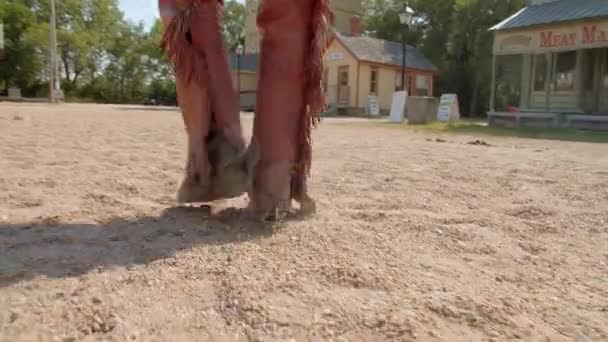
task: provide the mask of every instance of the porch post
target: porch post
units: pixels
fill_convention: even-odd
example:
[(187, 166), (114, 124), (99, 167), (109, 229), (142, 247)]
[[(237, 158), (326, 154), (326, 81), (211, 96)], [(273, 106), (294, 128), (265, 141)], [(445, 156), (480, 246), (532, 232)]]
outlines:
[(577, 95), (576, 102), (576, 106), (578, 110), (583, 111), (584, 103), (584, 92), (585, 94), (583, 79), (583, 73), (584, 71), (583, 66), (584, 54), (585, 50), (577, 50), (576, 53), (575, 79), (575, 86)]
[(521, 67), (520, 102), (519, 106), (523, 110), (530, 108), (531, 85), (532, 75), (534, 71), (532, 68), (532, 56), (527, 53), (526, 54), (522, 54)]
[(493, 53), (492, 56), (492, 69), (491, 84), (490, 105), (490, 112), (493, 113), (495, 112), (495, 102), (496, 82), (496, 60), (497, 58), (495, 53)]
[(549, 52), (545, 54), (547, 61), (546, 66), (545, 89), (545, 111), (549, 113), (550, 107), (550, 89), (553, 77), (553, 54)]

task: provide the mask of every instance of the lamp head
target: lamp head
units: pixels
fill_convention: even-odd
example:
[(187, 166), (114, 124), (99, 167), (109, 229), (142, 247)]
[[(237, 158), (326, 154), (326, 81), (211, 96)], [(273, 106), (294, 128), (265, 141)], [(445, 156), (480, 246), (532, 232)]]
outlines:
[(410, 8), (407, 4), (403, 6), (403, 7), (399, 12), (399, 19), (401, 23), (401, 24), (409, 26), (411, 23), (414, 16), (414, 12), (412, 8)]

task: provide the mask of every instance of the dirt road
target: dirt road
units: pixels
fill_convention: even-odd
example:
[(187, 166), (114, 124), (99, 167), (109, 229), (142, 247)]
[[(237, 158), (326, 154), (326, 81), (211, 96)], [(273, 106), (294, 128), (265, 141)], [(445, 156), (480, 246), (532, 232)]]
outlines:
[[(200, 341), (216, 338), (273, 340), (327, 340), (370, 341), (379, 340), (512, 341), (608, 340), (608, 145), (597, 144), (414, 133), (407, 130), (328, 119), (315, 134), (315, 150), (311, 191), (318, 201), (319, 213), (309, 220), (285, 222), (274, 227), (255, 227), (233, 220), (227, 207), (244, 205), (245, 198), (216, 205), (210, 213), (201, 208), (177, 208), (173, 199), (183, 171), (185, 136), (179, 112), (122, 106), (0, 104), (0, 341), (73, 341), (77, 340)], [(467, 144), (481, 138), (490, 146)], [(252, 117), (243, 116), (249, 130)]]

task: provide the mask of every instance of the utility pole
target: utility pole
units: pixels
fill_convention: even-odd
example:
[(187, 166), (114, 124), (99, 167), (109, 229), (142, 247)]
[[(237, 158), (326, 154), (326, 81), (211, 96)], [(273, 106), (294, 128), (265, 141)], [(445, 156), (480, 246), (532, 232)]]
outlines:
[(0, 22), (0, 61), (4, 59), (4, 35), (3, 24), (4, 23)]
[(244, 52), (244, 43), (243, 45), (239, 44), (236, 49), (237, 67), (237, 94), (239, 109), (239, 113), (241, 110), (241, 58)]
[(60, 81), (58, 64), (57, 51), (56, 17), (55, 6), (55, 0), (50, 0), (51, 9), (50, 26), (50, 39), (49, 54), (50, 64), (49, 87), (49, 99), (51, 103), (59, 102), (60, 86)]

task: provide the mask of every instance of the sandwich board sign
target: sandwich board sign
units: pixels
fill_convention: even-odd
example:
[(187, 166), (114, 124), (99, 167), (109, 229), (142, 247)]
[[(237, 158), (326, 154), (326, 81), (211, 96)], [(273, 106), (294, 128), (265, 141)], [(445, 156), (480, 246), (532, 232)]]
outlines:
[(390, 114), (390, 122), (397, 123), (402, 123), (404, 119), (407, 102), (407, 95), (408, 97), (407, 91), (398, 91), (393, 93)]
[(455, 121), (460, 119), (460, 114), (459, 109), (458, 98), (456, 94), (443, 94), (440, 99), (437, 115), (437, 120), (440, 122), (446, 122)]
[(378, 97), (376, 96), (369, 96), (368, 99), (368, 112), (370, 116), (377, 116), (381, 113), (379, 113)]

